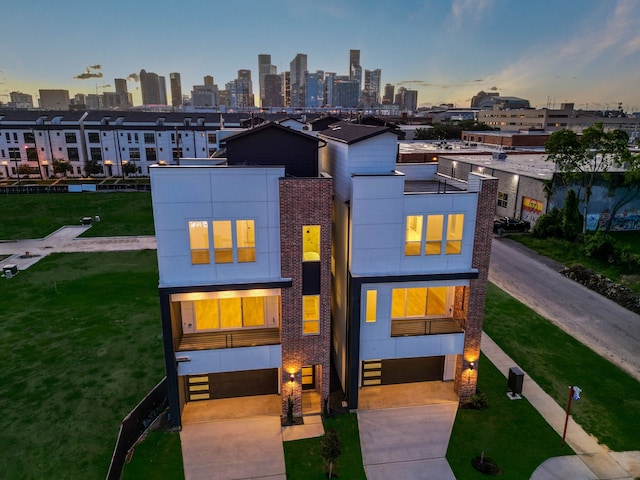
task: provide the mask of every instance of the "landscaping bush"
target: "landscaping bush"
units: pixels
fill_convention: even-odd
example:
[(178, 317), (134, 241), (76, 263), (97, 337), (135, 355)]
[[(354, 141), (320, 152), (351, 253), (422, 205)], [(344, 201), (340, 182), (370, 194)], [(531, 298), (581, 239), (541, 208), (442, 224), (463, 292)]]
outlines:
[(486, 475), (496, 476), (502, 474), (502, 470), (492, 458), (486, 457), (482, 453), (482, 455), (476, 457), (470, 462), (475, 470)]
[(479, 410), (483, 409), (488, 408), (488, 400), (486, 394), (478, 390), (476, 394), (471, 396), (467, 401), (461, 404), (461, 408)]
[(619, 249), (614, 238), (605, 232), (599, 231), (585, 237), (584, 250), (586, 255), (604, 261), (611, 263), (616, 263)]
[(570, 189), (567, 193), (562, 210), (562, 220), (561, 224), (562, 230), (562, 234), (566, 239), (573, 240), (577, 238), (582, 231), (583, 221), (583, 216), (579, 211), (578, 205), (579, 203), (578, 198), (574, 190)]
[(541, 238), (553, 237), (558, 238), (562, 238), (563, 236), (562, 220), (563, 220), (562, 212), (556, 208), (554, 208), (549, 212), (541, 216), (534, 226), (532, 233), (535, 236)]

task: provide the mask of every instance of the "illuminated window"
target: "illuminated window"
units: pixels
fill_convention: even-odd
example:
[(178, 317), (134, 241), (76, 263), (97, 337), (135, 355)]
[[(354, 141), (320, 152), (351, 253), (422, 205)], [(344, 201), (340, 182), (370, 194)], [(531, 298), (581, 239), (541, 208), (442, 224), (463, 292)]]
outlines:
[(427, 222), (426, 243), (425, 252), (426, 255), (437, 255), (441, 254), (441, 247), (443, 227), (444, 217), (443, 215), (427, 215)]
[(231, 221), (227, 220), (222, 221), (213, 221), (214, 251), (215, 264), (229, 263), (233, 263), (233, 250)]
[(265, 299), (272, 297), (254, 296), (246, 296), (244, 297), (239, 297), (199, 300), (194, 301), (194, 311), (197, 331), (204, 331), (226, 329), (233, 329), (265, 327), (265, 311), (267, 307)]
[(377, 316), (377, 290), (367, 290), (366, 295), (366, 302), (365, 319), (367, 323), (371, 323), (376, 322)]
[(412, 256), (420, 255), (422, 236), (422, 231), (423, 215), (410, 215), (406, 217), (405, 244), (405, 255)]
[(303, 226), (303, 261), (320, 261), (320, 225), (311, 225), (309, 226)]
[(255, 229), (254, 220), (236, 220), (236, 238), (237, 244), (238, 262), (243, 263), (256, 261), (255, 238)]
[(392, 289), (392, 298), (391, 317), (395, 319), (407, 319), (431, 317), (442, 317), (446, 315), (447, 307), (447, 287), (432, 287), (428, 288), (404, 288)]
[(319, 323), (320, 313), (319, 311), (320, 295), (309, 295), (307, 296), (303, 296), (303, 334), (307, 335), (314, 334), (319, 334)]
[(188, 221), (191, 256), (192, 264), (209, 264), (210, 262), (209, 242), (208, 221)]
[(460, 254), (462, 247), (462, 241), (464, 218), (464, 214), (449, 214), (447, 222), (446, 252), (446, 254)]

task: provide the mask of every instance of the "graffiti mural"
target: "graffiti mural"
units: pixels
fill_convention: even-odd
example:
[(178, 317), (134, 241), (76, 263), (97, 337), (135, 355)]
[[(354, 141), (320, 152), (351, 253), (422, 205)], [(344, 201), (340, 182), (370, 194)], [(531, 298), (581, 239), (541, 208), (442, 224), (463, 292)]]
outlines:
[(543, 210), (544, 202), (542, 201), (527, 197), (522, 197), (521, 219), (524, 220), (529, 221), (533, 227), (534, 225), (542, 214)]
[[(640, 209), (634, 209), (632, 210), (625, 210), (622, 212), (615, 215), (612, 220), (611, 223), (610, 231), (625, 231), (640, 230)], [(589, 230), (604, 230), (608, 222), (611, 218), (610, 211), (606, 210), (597, 215), (588, 215), (587, 228)]]

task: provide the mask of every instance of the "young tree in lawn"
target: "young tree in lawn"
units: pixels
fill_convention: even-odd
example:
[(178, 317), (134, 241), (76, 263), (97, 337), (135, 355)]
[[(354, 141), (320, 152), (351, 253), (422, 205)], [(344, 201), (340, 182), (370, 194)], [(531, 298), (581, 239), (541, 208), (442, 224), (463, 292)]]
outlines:
[(323, 459), (329, 466), (328, 478), (332, 479), (332, 470), (333, 464), (342, 453), (342, 444), (337, 432), (334, 428), (329, 428), (325, 433), (321, 441), (321, 455)]
[(53, 170), (55, 174), (62, 174), (64, 178), (65, 175), (66, 177), (67, 172), (72, 172), (73, 170), (73, 166), (68, 162), (64, 160), (56, 159), (54, 159), (52, 163), (53, 163)]
[(583, 225), (582, 232), (586, 233), (586, 226), (589, 200), (591, 195), (591, 189), (596, 176), (607, 173), (612, 166), (620, 165), (629, 158), (628, 141), (628, 135), (623, 130), (616, 130), (605, 132), (603, 124), (599, 122), (583, 130), (579, 137), (575, 132), (566, 129), (553, 132), (545, 144), (545, 150), (548, 155), (547, 161), (552, 161), (556, 164), (559, 171), (573, 176), (580, 179), (584, 188), (583, 207)]

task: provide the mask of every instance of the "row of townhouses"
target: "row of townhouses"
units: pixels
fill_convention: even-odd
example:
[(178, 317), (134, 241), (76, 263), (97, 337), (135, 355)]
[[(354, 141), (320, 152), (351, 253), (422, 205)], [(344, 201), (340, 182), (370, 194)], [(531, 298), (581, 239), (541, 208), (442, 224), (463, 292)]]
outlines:
[(329, 395), (332, 362), (348, 408), (357, 409), (364, 389), (406, 382), (440, 382), (463, 401), (475, 393), (497, 183), (495, 178), (472, 171), (463, 181), (438, 174), (436, 164), (396, 164), (397, 137), (390, 128), (337, 122), (313, 135), (270, 122), (226, 138), (225, 158), (183, 159), (178, 164), (152, 165), (150, 171), (159, 271), (159, 290), (171, 423), (181, 427), (183, 415), (195, 404), (221, 398), (260, 395), (280, 395), (284, 417), (291, 397), (294, 416), (307, 414), (305, 396), (315, 395), (324, 401)]

